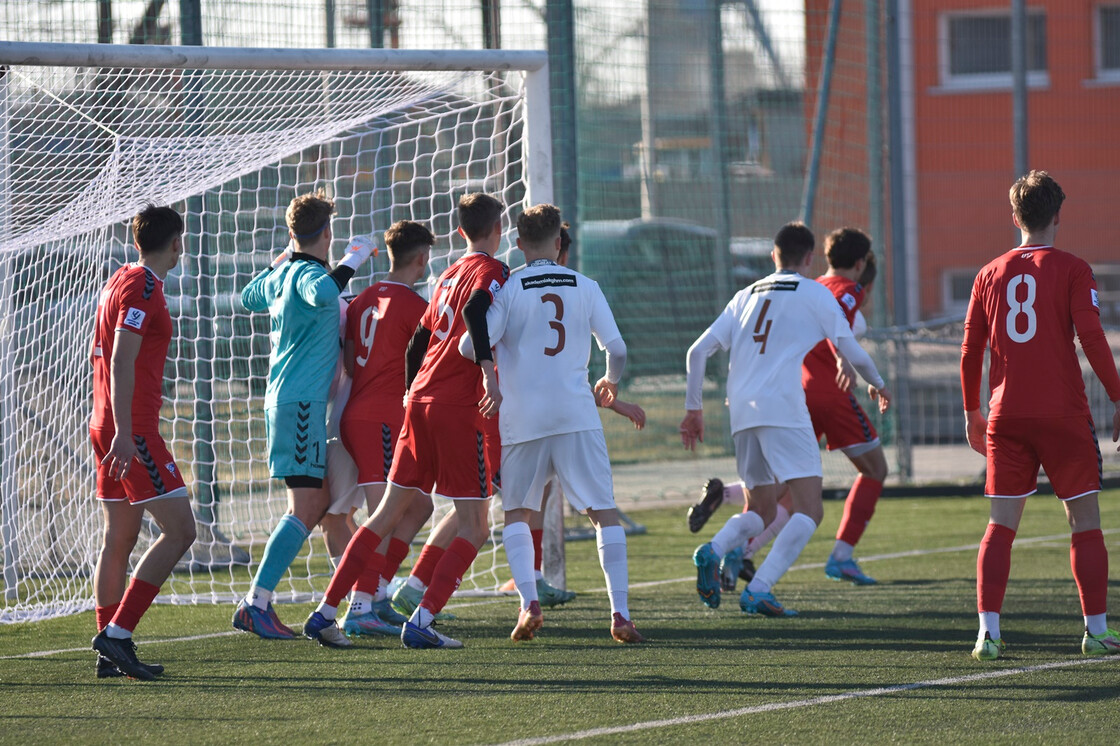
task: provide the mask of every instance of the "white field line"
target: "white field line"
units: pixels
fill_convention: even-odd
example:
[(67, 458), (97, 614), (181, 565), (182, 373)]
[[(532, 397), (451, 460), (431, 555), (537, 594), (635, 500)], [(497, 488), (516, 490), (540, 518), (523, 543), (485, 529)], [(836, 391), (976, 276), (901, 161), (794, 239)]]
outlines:
[(934, 687), (951, 686), (1054, 669), (1058, 669), (1118, 660), (1117, 658), (1097, 657), (1061, 661), (940, 679), (856, 691), (792, 701), (772, 703), (730, 710), (634, 723), (627, 725), (601, 728), (505, 742), (498, 746), (532, 746), (580, 740), (590, 738), (733, 718), (747, 715), (822, 705), (853, 699), (881, 696)]
[[(861, 563), (935, 554), (978, 550), (979, 543), (954, 547), (912, 550), (904, 552), (868, 556), (859, 558)], [(145, 646), (159, 644), (193, 641), (238, 635), (239, 631), (225, 631), (193, 636), (150, 640), (144, 639)], [(19, 659), (45, 657), (58, 654), (89, 651), (89, 648), (83, 647), (32, 652), (14, 655), (0, 656), (0, 660)], [(629, 588), (646, 588), (675, 583), (695, 581), (695, 575), (686, 577), (630, 584)], [(508, 602), (508, 596), (477, 601), (462, 602), (446, 605), (447, 609), (489, 605)], [(1016, 544), (1020, 546), (1047, 542), (1069, 537), (1069, 533), (1029, 538), (1016, 538)], [(810, 563), (792, 566), (791, 571), (823, 568), (825, 563)], [(580, 593), (606, 593), (606, 587), (585, 590)], [(1106, 535), (1120, 533), (1120, 529), (1109, 529), (1101, 532)]]

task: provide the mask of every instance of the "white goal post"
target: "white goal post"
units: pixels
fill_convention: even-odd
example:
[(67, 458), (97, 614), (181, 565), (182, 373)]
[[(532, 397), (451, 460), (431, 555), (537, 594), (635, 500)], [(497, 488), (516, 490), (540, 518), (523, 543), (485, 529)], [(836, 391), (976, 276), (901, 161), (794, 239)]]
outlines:
[[(199, 540), (163, 588), (163, 602), (229, 602), (245, 591), (268, 534), (287, 507), (283, 485), (267, 477), (262, 403), (268, 356), (267, 320), (251, 317), (236, 300), (240, 289), (287, 240), (283, 210), (294, 195), (322, 187), (336, 202), (334, 255), (340, 255), (350, 235), (379, 235), (396, 219), (427, 222), (438, 238), (430, 260), (433, 278), (464, 250), (453, 217), (458, 196), (471, 191), (494, 192), (507, 206), (502, 258), (513, 259), (513, 221), (526, 205), (552, 201), (551, 133), (547, 52), (516, 50), (438, 51), (411, 50), (260, 49), (0, 42), (0, 515), (4, 586), (0, 623), (38, 619), (92, 609), (92, 578), (101, 524), (87, 426), (92, 388), (88, 351), (99, 289), (116, 266), (134, 258), (127, 222), (144, 203), (172, 204), (187, 216), (186, 255), (167, 280), (166, 293), (176, 330), (167, 364), (161, 427), (197, 506)], [(309, 552), (299, 557), (277, 590), (277, 600), (310, 600), (323, 592), (330, 571), (324, 544), (316, 531)], [(500, 549), (500, 505), (490, 548), (481, 553), (461, 592), (493, 592), (508, 576)], [(547, 532), (546, 570), (553, 582), (564, 583), (561, 502), (554, 499)], [(350, 285), (355, 293), (388, 271), (384, 254), (362, 270)], [(151, 528), (141, 536), (134, 558), (150, 540)]]

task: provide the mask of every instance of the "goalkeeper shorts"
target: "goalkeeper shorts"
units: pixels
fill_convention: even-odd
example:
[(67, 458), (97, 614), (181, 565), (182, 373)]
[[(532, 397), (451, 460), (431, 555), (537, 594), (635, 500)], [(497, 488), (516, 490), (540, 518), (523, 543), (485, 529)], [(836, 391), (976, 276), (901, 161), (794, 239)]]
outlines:
[(282, 403), (266, 408), (266, 416), (269, 472), (273, 478), (303, 476), (321, 479), (326, 475), (326, 402), (301, 401)]

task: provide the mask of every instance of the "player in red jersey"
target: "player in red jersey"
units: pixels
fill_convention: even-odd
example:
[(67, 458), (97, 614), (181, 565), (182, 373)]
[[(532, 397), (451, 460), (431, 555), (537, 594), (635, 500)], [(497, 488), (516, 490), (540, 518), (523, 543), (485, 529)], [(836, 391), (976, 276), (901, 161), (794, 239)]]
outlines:
[[(988, 459), (985, 493), (991, 500), (990, 520), (977, 559), (978, 640), (971, 655), (978, 660), (997, 660), (1004, 648), (998, 622), (1009, 575), (1011, 547), (1028, 495), (1035, 493), (1040, 464), (1064, 507), (1072, 531), (1070, 557), (1084, 617), (1083, 653), (1092, 655), (1120, 653), (1120, 635), (1107, 628), (1108, 555), (1100, 527), (1098, 496), (1101, 485), (1101, 457), (1073, 338), (1075, 329), (1085, 355), (1113, 404), (1113, 442), (1120, 438), (1120, 380), (1100, 320), (1096, 284), (1088, 263), (1053, 246), (1065, 193), (1045, 171), (1033, 171), (1016, 181), (1010, 191), (1013, 220), (1021, 232), (1022, 244), (1000, 256), (980, 270), (974, 283), (966, 319), (961, 361), (961, 379), (969, 445)], [(987, 420), (980, 410), (980, 390), (985, 348), (991, 348), (989, 379), (991, 395)]]
[[(123, 675), (148, 681), (163, 671), (163, 666), (139, 662), (131, 634), (180, 558), (196, 539), (195, 521), (182, 477), (159, 432), (164, 367), (173, 330), (163, 291), (163, 280), (183, 255), (183, 218), (172, 209), (149, 204), (132, 219), (132, 232), (139, 260), (117, 270), (103, 289), (99, 301), (91, 353), (94, 377), (90, 434), (97, 462), (97, 495), (104, 517), (104, 534), (93, 578), (98, 635), (92, 639), (93, 649), (98, 652), (97, 677)], [(125, 589), (130, 554), (137, 541), (145, 509), (160, 528), (160, 535), (138, 562), (131, 581)]]
[[(389, 275), (360, 293), (348, 308), (343, 357), (345, 368), (353, 382), (341, 422), (341, 440), (357, 465), (357, 484), (363, 488), (370, 516), (374, 514), (383, 496), (395, 448), (404, 419), (405, 352), (428, 303), (411, 288), (427, 273), (430, 250), (436, 239), (428, 228), (414, 221), (398, 221), (385, 232), (384, 239), (390, 258)], [(408, 545), (433, 512), (429, 496), (413, 500), (389, 536), (385, 538), (355, 585), (343, 627), (346, 634), (391, 633), (398, 635), (405, 619), (391, 609), (385, 594), (386, 581), (394, 576), (410, 550)]]
[(468, 242), (468, 252), (440, 275), (425, 313), (410, 342), (406, 356), (406, 401), (404, 424), (393, 457), (386, 494), (374, 515), (356, 532), (332, 578), (323, 602), (304, 624), (305, 635), (320, 640), (320, 631), (333, 624), (338, 604), (360, 576), (384, 538), (392, 532), (412, 502), (431, 492), (454, 501), (459, 523), (457, 535), (440, 558), (421, 603), (403, 628), (402, 641), (407, 647), (461, 647), (461, 643), (431, 629), (431, 622), (447, 601), (489, 535), (488, 512), (493, 458), (487, 459), (485, 430), (478, 421), (479, 404), (485, 416), (494, 417), (501, 401), (492, 354), (485, 341), (476, 344), (476, 364), (459, 355), (457, 344), (465, 331), (470, 331), (472, 340), (488, 340), (485, 315), (493, 299), (508, 277), (509, 268), (493, 257), (501, 245), (503, 203), (488, 194), (476, 193), (464, 196), (458, 204), (459, 232)]

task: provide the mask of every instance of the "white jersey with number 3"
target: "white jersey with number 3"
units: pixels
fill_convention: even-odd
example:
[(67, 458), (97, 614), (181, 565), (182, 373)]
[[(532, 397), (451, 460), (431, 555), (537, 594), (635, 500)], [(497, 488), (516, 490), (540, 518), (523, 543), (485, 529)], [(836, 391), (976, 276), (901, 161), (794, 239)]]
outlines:
[(598, 429), (602, 426), (587, 375), (592, 335), (602, 349), (621, 336), (609, 305), (597, 283), (576, 271), (540, 259), (512, 274), (486, 315), (503, 400), (500, 408), (499, 423), (502, 445), (520, 443), (552, 435)]
[(801, 383), (801, 366), (806, 355), (821, 339), (828, 339), (835, 345), (840, 337), (852, 337), (852, 331), (834, 296), (828, 288), (795, 272), (781, 269), (736, 294), (708, 330), (723, 349), (731, 351), (727, 386), (732, 433), (759, 426), (812, 427)]

